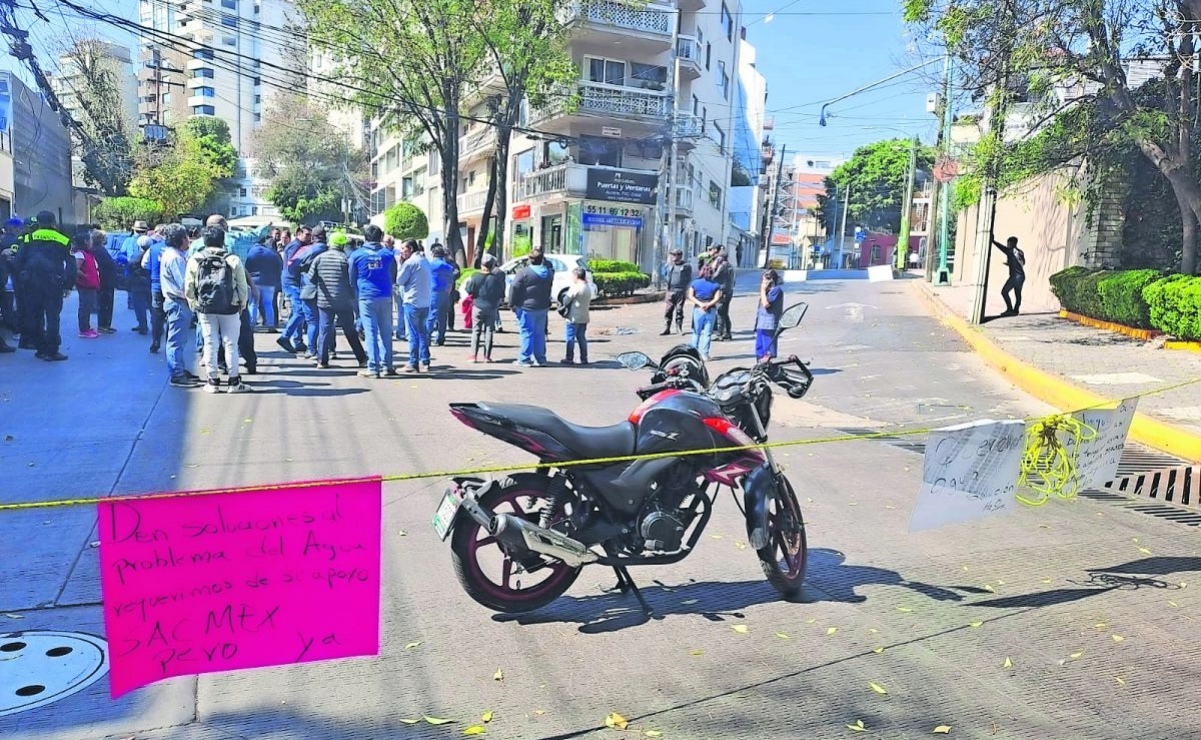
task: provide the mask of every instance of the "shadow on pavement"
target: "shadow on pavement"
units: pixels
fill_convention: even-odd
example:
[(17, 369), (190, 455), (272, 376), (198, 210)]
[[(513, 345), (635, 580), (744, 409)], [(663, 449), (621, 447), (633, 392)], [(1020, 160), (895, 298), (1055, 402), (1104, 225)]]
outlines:
[(333, 397), (355, 395), (370, 392), (364, 388), (334, 388), (325, 383), (304, 382), (287, 380), (255, 380), (252, 385), (255, 393), (267, 395), (280, 394), (299, 397)]
[(1201, 557), (1172, 557), (1160, 556), (1141, 559), (1105, 568), (1089, 569), (1087, 579), (1071, 582), (1079, 588), (1054, 589), (1035, 593), (1005, 597), (976, 602), (970, 605), (997, 608), (1026, 608), (1050, 606), (1072, 602), (1119, 590), (1134, 590), (1145, 588), (1179, 590), (1182, 586), (1152, 577), (1194, 572), (1201, 572)]

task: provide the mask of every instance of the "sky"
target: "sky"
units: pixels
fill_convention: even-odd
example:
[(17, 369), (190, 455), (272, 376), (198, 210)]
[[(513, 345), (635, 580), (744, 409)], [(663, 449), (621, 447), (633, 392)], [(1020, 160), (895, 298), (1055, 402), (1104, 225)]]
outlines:
[[(743, 0), (743, 19), (747, 40), (758, 49), (758, 66), (768, 83), (767, 117), (775, 117), (774, 140), (796, 153), (849, 156), (858, 146), (883, 139), (919, 135), (925, 143), (933, 143), (938, 123), (925, 109), (927, 93), (937, 92), (942, 69), (939, 62), (829, 106), (827, 126), (818, 125), (821, 104), (901, 71), (925, 60), (913, 47), (911, 33), (901, 18), (901, 0), (847, 0), (840, 4), (824, 0)], [(94, 0), (82, 3), (136, 19), (137, 0)], [(45, 49), (51, 34), (44, 32), (45, 24), (34, 21), (29, 11), (22, 11), (20, 18), (36, 30), (34, 40)], [(0, 69), (16, 70), (32, 83), (21, 65), (8, 55), (0, 55)], [(54, 63), (43, 55), (41, 63), (49, 69)], [(52, 23), (61, 20), (50, 10)], [(119, 39), (132, 44), (132, 36)], [(108, 34), (119, 33), (105, 26)]]

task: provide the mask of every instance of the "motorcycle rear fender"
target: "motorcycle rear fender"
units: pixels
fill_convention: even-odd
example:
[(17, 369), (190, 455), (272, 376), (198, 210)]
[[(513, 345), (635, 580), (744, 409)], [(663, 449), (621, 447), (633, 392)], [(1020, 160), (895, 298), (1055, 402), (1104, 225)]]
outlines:
[(749, 473), (743, 481), (744, 505), (748, 538), (753, 549), (760, 550), (769, 545), (769, 505), (772, 498), (777, 495), (775, 474), (770, 465), (765, 463)]

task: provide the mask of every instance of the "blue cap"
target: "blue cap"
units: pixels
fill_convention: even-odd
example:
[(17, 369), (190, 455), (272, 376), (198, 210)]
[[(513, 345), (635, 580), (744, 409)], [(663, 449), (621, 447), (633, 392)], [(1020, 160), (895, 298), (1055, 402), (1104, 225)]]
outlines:
[(5, 224), (7, 226), (14, 226), (19, 227), (25, 225), (22, 219), (18, 217), (12, 217), (7, 220)]

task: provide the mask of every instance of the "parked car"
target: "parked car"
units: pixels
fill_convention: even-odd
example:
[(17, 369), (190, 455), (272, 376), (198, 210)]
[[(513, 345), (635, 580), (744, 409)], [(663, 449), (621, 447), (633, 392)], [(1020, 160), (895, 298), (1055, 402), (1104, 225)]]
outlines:
[[(583, 267), (587, 272), (587, 280), (594, 296), (598, 293), (592, 274), (585, 257), (559, 253), (548, 253), (544, 255), (546, 261), (553, 270), (552, 295), (558, 302), (572, 282), (571, 270), (577, 267)], [(506, 305), (510, 302), (513, 281), (518, 271), (527, 265), (528, 258), (524, 256), (505, 262), (500, 268), (506, 273), (507, 285), (505, 299)]]

